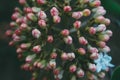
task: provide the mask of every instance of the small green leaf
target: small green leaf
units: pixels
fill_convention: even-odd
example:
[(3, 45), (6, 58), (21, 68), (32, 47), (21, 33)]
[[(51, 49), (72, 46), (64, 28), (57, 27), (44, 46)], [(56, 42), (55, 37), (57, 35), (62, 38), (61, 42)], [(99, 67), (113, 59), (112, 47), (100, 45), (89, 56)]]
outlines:
[(119, 66), (114, 70), (111, 80), (120, 80), (120, 66)]

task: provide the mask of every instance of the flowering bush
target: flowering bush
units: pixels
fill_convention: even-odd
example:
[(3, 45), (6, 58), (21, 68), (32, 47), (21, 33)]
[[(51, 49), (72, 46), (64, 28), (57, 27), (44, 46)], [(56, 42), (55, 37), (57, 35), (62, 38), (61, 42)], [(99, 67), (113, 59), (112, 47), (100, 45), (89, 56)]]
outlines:
[(109, 24), (110, 24), (110, 20), (109, 19), (104, 17), (105, 13), (106, 15), (106, 11), (101, 5), (101, 1), (99, 0), (75, 0), (77, 1), (71, 0), (19, 0), (19, 3), (22, 5), (22, 9), (18, 8), (19, 7), (15, 8), (15, 11), (12, 16), (12, 20), (13, 20), (10, 24), (11, 30), (6, 30), (6, 35), (12, 38), (12, 39), (9, 43), (9, 45), (13, 46), (13, 45), (17, 48), (16, 51), (18, 54), (18, 58), (24, 61), (24, 64), (20, 67), (23, 69), (32, 72), (32, 80), (38, 80), (36, 79), (47, 80), (98, 80), (102, 78), (104, 78), (105, 74), (109, 69), (109, 67), (113, 67), (113, 65), (109, 62), (113, 59), (107, 54), (110, 50), (110, 49), (106, 44), (106, 43), (110, 38), (112, 35), (112, 31), (106, 29)]

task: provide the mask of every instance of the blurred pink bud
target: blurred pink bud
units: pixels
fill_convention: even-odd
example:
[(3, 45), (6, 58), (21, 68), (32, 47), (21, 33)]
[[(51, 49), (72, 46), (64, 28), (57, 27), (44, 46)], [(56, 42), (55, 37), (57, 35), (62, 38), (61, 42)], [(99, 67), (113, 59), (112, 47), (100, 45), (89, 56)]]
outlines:
[(82, 78), (80, 77), (84, 77), (85, 74), (83, 70), (81, 69), (77, 71), (77, 77)]
[(56, 23), (60, 23), (61, 19), (59, 16), (53, 16), (53, 22)]
[(19, 0), (19, 2), (22, 6), (23, 5), (26, 3), (26, 0)]
[(79, 43), (83, 45), (85, 45), (89, 42), (83, 37), (79, 37)]
[(114, 33), (110, 30), (106, 30), (105, 33), (111, 37), (113, 34)]
[(41, 36), (41, 32), (37, 29), (33, 29), (35, 30), (32, 30), (32, 34), (34, 38), (39, 38)]
[(89, 33), (92, 35), (96, 34), (96, 29), (94, 27), (90, 27), (89, 29)]
[(92, 53), (90, 56), (91, 59), (98, 59), (99, 54), (97, 53)]
[(41, 19), (46, 19), (47, 17), (46, 13), (44, 11), (40, 11), (38, 14), (38, 17)]
[(32, 13), (28, 13), (27, 15), (27, 19), (32, 21), (36, 21), (37, 19), (37, 17)]
[(45, 4), (46, 2), (46, 0), (37, 0), (37, 3), (41, 5)]
[(75, 59), (75, 54), (73, 53), (68, 53), (67, 55), (69, 60), (71, 60)]
[(60, 73), (60, 69), (58, 68), (57, 68), (53, 70), (54, 75), (58, 75)]
[(41, 51), (41, 46), (39, 45), (35, 46), (32, 48), (32, 50), (33, 52), (38, 53)]
[(102, 47), (102, 51), (107, 53), (110, 52), (111, 48), (110, 50), (110, 47), (106, 46), (103, 48)]
[(96, 65), (94, 64), (89, 63), (88, 67), (89, 65), (89, 70), (90, 70), (94, 72), (96, 71)]
[(83, 48), (79, 48), (78, 51), (81, 55), (85, 55), (86, 53), (85, 49)]
[(90, 3), (91, 6), (93, 7), (97, 7), (101, 5), (101, 1), (99, 0), (95, 0), (95, 1)]
[(14, 33), (17, 35), (21, 35), (21, 30), (20, 29), (16, 29)]
[(64, 60), (68, 60), (68, 56), (67, 53), (62, 53), (61, 55), (61, 59)]
[(5, 33), (6, 36), (11, 37), (13, 33), (12, 30), (7, 30)]
[(50, 60), (49, 65), (51, 69), (55, 69), (56, 68), (56, 64), (55, 60)]
[(16, 22), (11, 22), (10, 25), (11, 29), (12, 28), (16, 26)]
[(33, 11), (32, 12), (32, 8), (28, 7), (25, 7), (24, 10), (25, 13), (32, 13)]
[(54, 16), (58, 16), (59, 14), (59, 12), (56, 7), (53, 7), (50, 11), (51, 15)]
[(29, 26), (25, 23), (22, 23), (20, 26), (20, 30), (26, 30), (28, 27)]
[(92, 12), (88, 9), (84, 9), (83, 12), (84, 17), (85, 16), (89, 16), (91, 13)]
[(98, 75), (99, 77), (103, 79), (105, 77), (105, 73), (104, 72), (100, 72)]
[(38, 21), (38, 25), (42, 28), (45, 28), (46, 26), (46, 21), (41, 19), (41, 20)]
[(99, 47), (104, 48), (106, 45), (107, 44), (103, 41), (99, 41), (97, 44)]
[(52, 35), (49, 35), (47, 38), (47, 42), (52, 43), (53, 41), (54, 40)]
[(16, 13), (13, 13), (11, 17), (12, 19), (13, 20), (17, 20), (15, 19), (19, 18), (20, 14), (19, 12), (14, 12)]
[(28, 55), (25, 60), (25, 61), (29, 63), (30, 62), (37, 56), (33, 54), (34, 55)]
[(66, 12), (70, 12), (72, 10), (71, 6), (64, 6), (64, 11)]
[(103, 24), (102, 24), (98, 25), (98, 27), (96, 29), (96, 31), (101, 32), (106, 30), (106, 26)]
[(70, 36), (68, 36), (64, 38), (65, 43), (68, 44), (72, 44), (73, 40), (72, 42), (72, 37)]
[(10, 41), (9, 44), (9, 46), (12, 46), (16, 43), (14, 41)]
[(20, 36), (15, 36), (13, 39), (13, 41), (17, 42), (21, 40)]
[(72, 17), (76, 19), (80, 19), (83, 15), (83, 13), (81, 12), (73, 12), (72, 15)]
[(100, 23), (101, 23), (106, 20), (105, 19), (103, 16), (99, 16), (95, 18), (95, 22)]
[(92, 46), (88, 47), (89, 52), (92, 53), (98, 53), (98, 49), (94, 47), (90, 47)]
[(23, 49), (19, 48), (17, 48), (16, 52), (19, 54), (23, 53), (25, 51)]
[(72, 65), (69, 67), (69, 71), (72, 73), (75, 72), (77, 68), (76, 65)]
[(53, 52), (50, 57), (53, 59), (57, 58), (57, 53)]
[(20, 46), (21, 49), (26, 49), (30, 47), (31, 45), (31, 43), (22, 43)]
[(68, 29), (65, 29), (61, 31), (62, 36), (68, 36), (70, 32), (69, 31)]
[(81, 26), (81, 21), (75, 21), (73, 24), (74, 28), (79, 29)]
[(99, 35), (99, 39), (102, 41), (108, 41), (110, 38), (110, 36), (106, 34), (102, 34), (104, 35)]
[(111, 23), (110, 19), (106, 18), (104, 21), (105, 25), (109, 25)]

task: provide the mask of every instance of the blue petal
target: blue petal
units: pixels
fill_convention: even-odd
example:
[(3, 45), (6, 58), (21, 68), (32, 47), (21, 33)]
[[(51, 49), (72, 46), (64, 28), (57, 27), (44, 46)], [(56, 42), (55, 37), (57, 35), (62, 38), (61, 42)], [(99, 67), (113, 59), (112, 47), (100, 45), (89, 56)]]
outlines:
[(97, 66), (96, 64), (97, 70), (95, 71), (100, 72), (102, 68), (101, 64), (97, 64)]
[(112, 57), (111, 57), (106, 54), (104, 56), (104, 60), (108, 62), (110, 62), (112, 59)]
[(114, 67), (114, 65), (110, 63), (106, 66), (110, 67)]

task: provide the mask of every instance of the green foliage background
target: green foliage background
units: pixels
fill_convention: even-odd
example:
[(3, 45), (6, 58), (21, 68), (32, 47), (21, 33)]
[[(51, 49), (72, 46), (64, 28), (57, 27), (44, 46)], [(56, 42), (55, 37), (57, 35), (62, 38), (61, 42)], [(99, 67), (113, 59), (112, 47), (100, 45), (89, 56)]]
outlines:
[[(13, 47), (9, 47), (8, 45), (8, 41), (6, 37), (4, 35), (5, 30), (9, 28), (8, 23), (9, 23), (11, 19), (10, 18), (15, 6), (20, 6), (17, 1), (19, 0), (0, 0), (0, 80), (30, 80), (29, 78), (30, 74), (27, 72), (20, 70), (20, 64), (21, 64), (17, 58), (17, 55), (15, 53), (15, 49)], [(104, 6), (107, 11), (107, 15), (106, 16), (110, 18), (112, 22), (111, 26), (108, 28), (112, 29), (112, 30), (114, 34), (110, 41), (108, 42), (110, 43), (108, 43), (111, 48), (112, 51), (111, 52), (109, 55), (110, 55), (114, 58), (113, 59), (112, 63), (116, 66), (120, 65), (120, 57), (119, 59), (120, 55), (120, 0), (100, 0), (102, 1), (102, 5)], [(112, 78), (112, 80), (120, 80), (120, 76), (117, 77), (114, 76), (118, 76), (115, 74), (119, 74), (120, 75), (120, 71), (116, 71), (113, 73), (115, 73)], [(109, 78), (113, 70), (111, 70), (111, 71), (108, 75)], [(107, 80), (111, 80), (109, 79), (104, 79)]]

